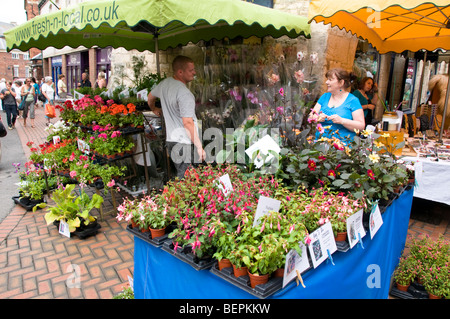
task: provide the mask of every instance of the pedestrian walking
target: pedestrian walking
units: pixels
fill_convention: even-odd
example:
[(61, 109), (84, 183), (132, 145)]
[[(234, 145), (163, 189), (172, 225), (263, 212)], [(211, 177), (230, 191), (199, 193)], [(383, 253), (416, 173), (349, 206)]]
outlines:
[(27, 78), (24, 85), (22, 86), (21, 93), (22, 98), (25, 99), (24, 107), (22, 112), (22, 116), (24, 123), (24, 127), (26, 126), (26, 122), (28, 115), (30, 112), (31, 126), (33, 128), (35, 127), (34, 123), (35, 115), (35, 89), (33, 85), (32, 84), (31, 78)]
[(21, 117), (21, 113), (19, 109), (17, 108), (18, 106), (21, 102), (22, 98), (20, 94), (21, 91), (22, 81), (18, 80), (16, 80), (12, 83), (12, 87), (15, 93), (16, 93), (15, 97), (16, 101), (16, 110), (17, 118), (19, 118)]
[(40, 94), (40, 87), (39, 83), (37, 83), (36, 79), (33, 77), (31, 77), (31, 82), (35, 90), (35, 108), (36, 108), (42, 103), (38, 98), (38, 97)]
[(6, 82), (6, 88), (1, 91), (0, 94), (0, 98), (1, 98), (3, 102), (3, 106), (6, 112), (7, 122), (8, 127), (10, 130), (14, 128), (15, 128), (15, 124), (17, 116), (17, 112), (16, 93), (13, 87), (12, 88), (12, 83), (13, 82), (10, 81)]
[(58, 85), (57, 83), (58, 89), (58, 96), (62, 99), (66, 99), (67, 97), (67, 86), (65, 82), (65, 76), (64, 74), (60, 74), (59, 76)]
[[(41, 91), (44, 95), (46, 99), (44, 103), (44, 109), (46, 104), (49, 104), (54, 105), (54, 97), (55, 93), (54, 84), (51, 76), (46, 76), (44, 82), (41, 87)], [(46, 126), (47, 125), (48, 126), (51, 122), (50, 123), (51, 118), (46, 115), (45, 116), (47, 120)]]
[[(6, 81), (3, 77), (0, 81), (0, 92), (4, 89), (6, 88)], [(3, 102), (0, 98), (0, 109), (4, 111), (6, 110), (3, 107)]]

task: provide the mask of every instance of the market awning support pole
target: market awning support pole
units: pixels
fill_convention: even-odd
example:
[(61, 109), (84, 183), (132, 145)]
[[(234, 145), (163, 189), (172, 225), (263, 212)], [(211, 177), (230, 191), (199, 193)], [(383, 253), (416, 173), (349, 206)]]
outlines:
[(154, 32), (155, 46), (155, 52), (156, 60), (157, 74), (160, 75), (160, 71), (159, 56), (158, 39), (158, 32), (156, 31)]
[(448, 103), (450, 88), (450, 63), (449, 61), (448, 68), (448, 77), (447, 90), (445, 99), (444, 110), (442, 116), (442, 121), (440, 129), (439, 138), (438, 143), (442, 143), (442, 138), (445, 122), (446, 115), (447, 113)]
[[(422, 70), (420, 82), (418, 96), (418, 98), (417, 103), (419, 107), (421, 104), (422, 92), (423, 88), (424, 76), (426, 64), (427, 54), (428, 51), (425, 50), (424, 55)], [(416, 109), (417, 111), (417, 107), (416, 105)]]

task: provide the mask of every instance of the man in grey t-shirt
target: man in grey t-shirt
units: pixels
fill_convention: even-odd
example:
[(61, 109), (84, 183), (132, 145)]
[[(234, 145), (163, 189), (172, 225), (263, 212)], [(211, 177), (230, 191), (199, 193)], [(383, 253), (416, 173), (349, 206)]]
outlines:
[[(152, 111), (159, 116), (164, 115), (166, 130), (166, 142), (170, 156), (176, 167), (178, 177), (182, 179), (186, 170), (192, 163), (199, 163), (205, 160), (206, 155), (198, 135), (197, 119), (195, 113), (195, 97), (185, 85), (193, 80), (196, 73), (193, 60), (184, 56), (177, 56), (172, 63), (173, 73), (173, 77), (166, 78), (154, 88), (148, 95), (148, 103)], [(162, 110), (156, 107), (155, 100), (160, 97)]]

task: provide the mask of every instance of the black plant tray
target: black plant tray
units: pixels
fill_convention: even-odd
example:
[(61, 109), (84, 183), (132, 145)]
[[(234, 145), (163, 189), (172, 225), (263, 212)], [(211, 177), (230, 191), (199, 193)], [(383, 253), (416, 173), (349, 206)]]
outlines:
[(346, 239), (345, 241), (336, 241), (336, 243), (337, 251), (342, 252), (347, 252), (350, 248), (349, 244)]
[(391, 295), (398, 298), (405, 299), (429, 299), (428, 293), (422, 285), (416, 282), (414, 282), (407, 288), (409, 289), (405, 292), (398, 289), (395, 283), (394, 284), (391, 289), (390, 294)]
[(73, 232), (70, 234), (76, 236), (80, 239), (84, 239), (86, 238), (97, 234), (99, 229), (101, 228), (101, 225), (98, 223), (96, 223), (91, 226), (88, 225), (85, 229), (78, 229), (78, 228)]
[(125, 229), (133, 235), (156, 247), (161, 247), (165, 241), (171, 240), (167, 237), (173, 230), (173, 226), (167, 226), (165, 235), (159, 237), (153, 238), (152, 237), (150, 231), (148, 232), (142, 232), (138, 229), (133, 229), (129, 223)]
[(196, 256), (190, 251), (190, 247), (179, 247), (175, 252), (174, 246), (171, 240), (169, 241), (165, 241), (161, 247), (165, 251), (182, 261), (188, 264), (197, 270), (204, 270), (210, 268), (217, 262), (215, 258), (204, 258), (200, 259)]
[(244, 275), (239, 277), (235, 277), (233, 271), (233, 267), (224, 268), (221, 270), (218, 269), (218, 264), (216, 263), (212, 268), (211, 266), (210, 272), (225, 280), (235, 286), (261, 299), (265, 299), (281, 289), (283, 282), (283, 277), (269, 277), (269, 281), (264, 284), (258, 285), (253, 288), (250, 285), (250, 280), (248, 275)]
[[(75, 231), (70, 233), (72, 238), (73, 234), (74, 235), (78, 237), (80, 239), (86, 239), (86, 238), (97, 234), (99, 229), (101, 228), (101, 225), (96, 221), (86, 226), (78, 227)], [(55, 225), (58, 230), (59, 228), (60, 221), (59, 221), (54, 220), (53, 225)]]
[[(43, 199), (39, 201), (37, 200), (31, 200), (23, 198), (20, 198), (20, 196), (13, 196), (12, 198), (15, 203), (21, 206), (27, 210), (28, 211), (32, 211), (33, 207), (43, 202), (45, 202), (45, 200)], [(39, 207), (36, 208), (40, 209)]]

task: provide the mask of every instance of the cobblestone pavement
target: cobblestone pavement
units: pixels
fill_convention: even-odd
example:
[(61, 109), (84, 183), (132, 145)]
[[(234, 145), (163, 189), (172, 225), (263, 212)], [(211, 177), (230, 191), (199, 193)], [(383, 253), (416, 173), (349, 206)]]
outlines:
[[(54, 225), (46, 226), (43, 209), (31, 213), (20, 206), (16, 205), (0, 225), (0, 299), (110, 299), (128, 285), (128, 278), (133, 276), (133, 236), (127, 232), (125, 223), (118, 223), (113, 215), (105, 215), (104, 220), (100, 222), (101, 227), (97, 235), (82, 240), (76, 237), (68, 238), (60, 235)], [(450, 240), (449, 220), (450, 216), (450, 208), (446, 205), (424, 203), (416, 200), (409, 225), (408, 236), (417, 236), (427, 234), (433, 237), (443, 234)], [(29, 150), (26, 144), (29, 140), (40, 144), (46, 137), (44, 113), (43, 108), (37, 108), (36, 113), (36, 128), (24, 127), (19, 119), (16, 127), (26, 156), (29, 156)], [(106, 196), (104, 206), (104, 211), (114, 210), (110, 196)], [(119, 204), (122, 198), (116, 198)]]

